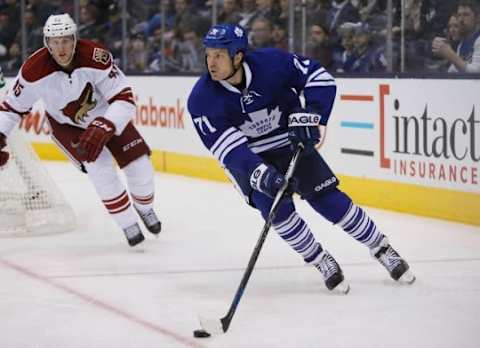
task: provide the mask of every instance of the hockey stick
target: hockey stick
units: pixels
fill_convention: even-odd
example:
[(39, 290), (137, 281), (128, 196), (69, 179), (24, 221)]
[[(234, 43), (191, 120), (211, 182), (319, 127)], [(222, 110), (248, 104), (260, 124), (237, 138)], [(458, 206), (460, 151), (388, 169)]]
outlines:
[(250, 277), (260, 252), (280, 205), (280, 203), (284, 196), (290, 183), (298, 162), (300, 155), (304, 148), (303, 144), (300, 143), (290, 161), (285, 177), (285, 182), (278, 192), (274, 200), (264, 226), (256, 244), (240, 283), (229, 309), (226, 315), (219, 320), (217, 319), (200, 318), (200, 324), (203, 330), (196, 330), (199, 331), (204, 331), (205, 336), (197, 336), (194, 331), (195, 337), (207, 337), (211, 334), (219, 334), (227, 332)]

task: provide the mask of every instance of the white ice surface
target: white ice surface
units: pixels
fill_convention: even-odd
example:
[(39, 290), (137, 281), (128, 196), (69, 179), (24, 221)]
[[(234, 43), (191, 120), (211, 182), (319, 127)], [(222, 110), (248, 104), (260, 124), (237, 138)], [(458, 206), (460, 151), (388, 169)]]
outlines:
[(78, 227), (74, 232), (46, 237), (0, 239), (0, 348), (55, 348), (264, 347), (360, 347), (472, 347), (480, 347), (480, 228), (461, 224), (365, 208), (394, 246), (409, 262), (418, 279), (413, 286), (402, 286), (393, 282), (382, 267), (370, 257), (367, 249), (317, 215), (300, 200), (297, 205), (317, 237), (341, 264), (352, 289), (348, 295), (335, 295), (326, 290), (319, 272), (308, 266), (271, 230), (230, 328), (226, 334), (206, 339), (193, 339), (192, 331), (199, 328), (198, 315), (219, 318), (226, 314), (264, 222), (254, 210), (246, 206), (231, 185), (162, 174), (156, 174), (156, 208), (163, 221), (163, 230), (158, 240), (146, 232), (145, 252), (135, 251), (128, 247), (122, 233), (104, 210), (86, 176), (67, 164), (49, 163), (48, 168), (75, 210), (78, 218)]

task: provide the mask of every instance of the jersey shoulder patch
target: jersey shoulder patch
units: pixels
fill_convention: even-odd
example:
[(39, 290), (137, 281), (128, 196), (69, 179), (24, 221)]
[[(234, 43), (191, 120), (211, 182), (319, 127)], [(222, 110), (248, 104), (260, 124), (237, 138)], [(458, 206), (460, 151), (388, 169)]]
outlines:
[(85, 67), (94, 68), (102, 70), (105, 70), (111, 67), (112, 63), (112, 57), (110, 53), (106, 48), (99, 44), (92, 41), (82, 39), (78, 41), (77, 45), (76, 54), (76, 62), (78, 67)]
[(93, 61), (107, 66), (110, 61), (111, 57), (109, 53), (109, 52), (102, 48), (96, 47), (95, 46), (92, 57)]
[(49, 75), (54, 72), (60, 69), (51, 56), (47, 48), (43, 47), (32, 54), (24, 63), (21, 68), (21, 74), (24, 80), (31, 83), (39, 80), (44, 77)]

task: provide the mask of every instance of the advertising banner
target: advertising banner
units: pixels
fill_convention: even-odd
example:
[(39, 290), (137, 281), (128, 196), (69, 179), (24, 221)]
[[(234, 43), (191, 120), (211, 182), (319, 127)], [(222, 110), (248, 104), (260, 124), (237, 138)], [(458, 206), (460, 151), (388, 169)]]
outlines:
[[(455, 196), (461, 201), (467, 197), (470, 213), (467, 219), (450, 218), (480, 224), (480, 215), (472, 205), (480, 201), (480, 100), (478, 96), (480, 81), (473, 80), (395, 79), (337, 79), (337, 96), (327, 130), (326, 140), (320, 151), (337, 174), (358, 179), (355, 189), (367, 183), (385, 182), (395, 184), (414, 185), (423, 189), (440, 190), (467, 194), (467, 196)], [(197, 78), (186, 77), (129, 76), (137, 103), (137, 110), (133, 121), (154, 151), (154, 161), (162, 161), (162, 166), (155, 167), (162, 170), (217, 179), (224, 176), (218, 168), (211, 168), (215, 162), (203, 145), (195, 131), (187, 109), (188, 96)], [(48, 126), (43, 116), (43, 105), (40, 101), (23, 120), (20, 127), (24, 130), (29, 141), (35, 144), (50, 144)], [(373, 203), (387, 208), (396, 207), (402, 211), (408, 211), (407, 203), (372, 201)], [(436, 212), (422, 214), (434, 216), (445, 215), (443, 211), (449, 207), (444, 201), (443, 208)], [(442, 196), (442, 200), (451, 200), (451, 195)], [(216, 175), (204, 174), (209, 171), (217, 173)], [(362, 199), (368, 204), (371, 199)]]

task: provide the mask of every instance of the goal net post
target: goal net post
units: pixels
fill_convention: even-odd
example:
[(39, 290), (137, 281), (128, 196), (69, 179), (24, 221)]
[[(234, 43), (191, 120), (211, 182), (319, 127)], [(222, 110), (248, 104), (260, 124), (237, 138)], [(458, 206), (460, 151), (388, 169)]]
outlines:
[(72, 209), (31, 146), (25, 140), (17, 128), (8, 137), (6, 151), (10, 152), (10, 158), (6, 165), (0, 168), (0, 237), (24, 237), (63, 233), (74, 229), (76, 225), (75, 215)]

